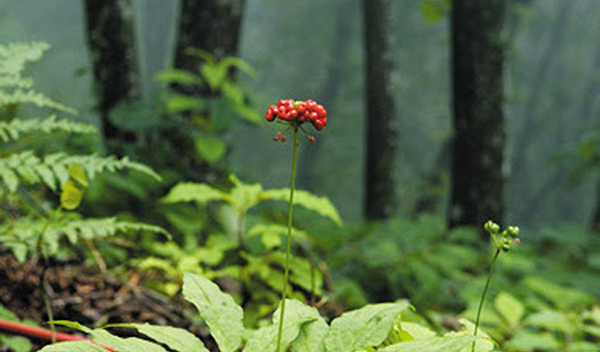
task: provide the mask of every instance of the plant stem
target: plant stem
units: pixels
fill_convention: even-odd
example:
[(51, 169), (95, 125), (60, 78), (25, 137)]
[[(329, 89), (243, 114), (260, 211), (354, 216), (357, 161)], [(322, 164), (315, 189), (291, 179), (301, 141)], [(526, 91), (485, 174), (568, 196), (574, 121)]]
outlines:
[[(482, 295), (479, 305), (476, 320), (474, 332), (474, 336), (477, 336), (478, 332), (483, 304), (487, 293), (493, 272), (496, 261), (499, 255), (501, 250), (497, 249), (492, 261), (491, 264), (488, 276)], [(476, 341), (473, 341), (472, 348), (472, 352), (476, 351), (475, 350)]]
[(45, 277), (46, 272), (48, 268), (48, 258), (42, 247), (43, 245), (43, 238), (48, 228), (54, 217), (61, 210), (60, 206), (52, 212), (47, 218), (45, 223), (37, 239), (36, 250), (38, 258), (43, 258), (43, 266), (40, 278), (39, 288), (41, 292), (43, 299), (47, 315), (50, 322), (51, 339), (52, 343), (56, 343), (55, 333), (56, 335), (55, 326), (53, 322), (54, 319), (49, 297), (46, 291), (45, 286), (46, 282)]
[(281, 307), (278, 330), (277, 344), (276, 351), (280, 352), (283, 329), (283, 325), (285, 310), (285, 303), (287, 291), (289, 272), (289, 265), (291, 253), (292, 222), (293, 214), (293, 200), (295, 185), (295, 176), (297, 160), (298, 140), (298, 130), (296, 127), (294, 130), (293, 153), (292, 170), (291, 174), (290, 193), (288, 215), (288, 228), (285, 259), (284, 274), (284, 279), (282, 289)]

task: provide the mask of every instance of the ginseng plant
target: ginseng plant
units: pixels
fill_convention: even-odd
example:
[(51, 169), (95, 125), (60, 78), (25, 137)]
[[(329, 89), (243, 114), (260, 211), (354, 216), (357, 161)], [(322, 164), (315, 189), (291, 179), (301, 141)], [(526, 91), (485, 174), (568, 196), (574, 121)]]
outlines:
[(300, 101), (289, 100), (279, 100), (277, 105), (271, 105), (266, 112), (266, 119), (270, 122), (276, 121), (286, 126), (283, 132), (279, 132), (275, 135), (274, 140), (286, 142), (286, 133), (291, 131), (293, 134), (293, 152), (291, 172), (290, 190), (288, 216), (286, 249), (284, 269), (284, 276), (282, 286), (282, 293), (280, 315), (278, 329), (276, 351), (280, 352), (288, 284), (289, 267), (291, 252), (292, 223), (293, 213), (293, 201), (295, 185), (295, 178), (299, 140), (298, 135), (300, 131), (307, 136), (310, 141), (314, 142), (315, 138), (307, 133), (303, 126), (305, 122), (310, 122), (317, 131), (322, 130), (327, 122), (327, 113), (324, 107), (312, 100)]

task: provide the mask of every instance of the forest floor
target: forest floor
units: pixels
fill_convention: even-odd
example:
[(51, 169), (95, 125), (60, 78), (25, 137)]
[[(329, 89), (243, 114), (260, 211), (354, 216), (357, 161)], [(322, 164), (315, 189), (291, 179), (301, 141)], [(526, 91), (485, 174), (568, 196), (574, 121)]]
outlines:
[[(206, 330), (199, 327), (184, 313), (194, 310), (181, 299), (170, 299), (138, 285), (138, 277), (134, 275), (128, 282), (124, 283), (115, 278), (91, 270), (78, 263), (51, 263), (45, 274), (45, 289), (49, 296), (55, 320), (72, 320), (91, 327), (100, 325), (120, 323), (146, 323), (179, 327), (192, 332), (204, 340), (209, 350), (213, 343)], [(33, 260), (21, 265), (10, 252), (0, 253), (0, 304), (14, 313), (18, 318), (32, 320), (40, 326), (48, 328), (48, 319), (40, 286), (40, 278), (43, 268)], [(133, 329), (122, 329), (118, 335), (127, 334), (134, 337)], [(47, 341), (33, 341), (37, 348), (49, 342)], [(58, 330), (77, 335), (72, 329), (59, 329)]]

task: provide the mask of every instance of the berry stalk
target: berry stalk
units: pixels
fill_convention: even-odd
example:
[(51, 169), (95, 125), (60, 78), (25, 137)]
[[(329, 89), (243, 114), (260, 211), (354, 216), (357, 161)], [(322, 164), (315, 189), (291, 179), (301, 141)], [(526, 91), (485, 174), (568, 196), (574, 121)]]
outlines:
[(284, 271), (284, 277), (282, 291), (281, 305), (278, 330), (277, 343), (276, 351), (280, 352), (284, 318), (285, 312), (285, 306), (287, 291), (289, 272), (289, 265), (291, 253), (292, 222), (293, 216), (293, 200), (295, 185), (295, 178), (297, 159), (298, 143), (298, 131), (297, 127), (294, 131), (293, 156), (290, 189), (290, 193), (288, 215), (288, 225)]

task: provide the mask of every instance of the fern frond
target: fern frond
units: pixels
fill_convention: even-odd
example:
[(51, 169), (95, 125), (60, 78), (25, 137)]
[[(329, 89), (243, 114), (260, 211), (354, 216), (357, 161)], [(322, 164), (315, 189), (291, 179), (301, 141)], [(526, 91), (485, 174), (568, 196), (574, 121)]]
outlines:
[(78, 114), (76, 110), (54, 101), (43, 94), (32, 90), (25, 90), (19, 88), (10, 93), (8, 92), (0, 91), (0, 106), (6, 105), (31, 103), (39, 107), (45, 107), (62, 111), (75, 115)]
[(79, 236), (89, 239), (100, 238), (106, 238), (114, 236), (118, 234), (123, 234), (143, 232), (161, 234), (170, 240), (171, 236), (166, 230), (159, 226), (142, 223), (126, 221), (121, 221), (114, 217), (109, 218), (91, 218), (69, 221), (64, 224), (57, 223), (55, 226), (50, 226), (47, 231), (47, 235), (48, 239), (54, 238), (58, 239), (63, 235), (67, 237), (71, 243), (76, 243)]
[(39, 60), (50, 47), (49, 44), (42, 42), (26, 42), (24, 43), (11, 43), (7, 45), (0, 45), (0, 75), (4, 75), (16, 77), (18, 78), (23, 70), (26, 62), (34, 62)]
[(48, 155), (43, 159), (35, 155), (33, 151), (24, 151), (24, 152), (13, 154), (5, 158), (0, 158), (0, 178), (10, 192), (16, 191), (21, 182), (29, 184), (41, 183), (56, 191), (58, 186), (65, 183), (69, 177), (67, 170), (69, 166), (75, 163), (80, 164), (90, 180), (98, 174), (102, 172), (113, 172), (126, 169), (132, 169), (141, 172), (154, 178), (160, 182), (161, 177), (149, 167), (140, 163), (131, 161), (126, 157), (119, 159), (112, 157), (103, 157), (96, 155), (78, 155), (74, 156), (63, 153), (57, 153)]
[(10, 248), (20, 262), (24, 262), (35, 250), (39, 236), (45, 229), (42, 244), (47, 254), (55, 254), (59, 248), (61, 239), (66, 238), (71, 244), (77, 244), (80, 238), (92, 239), (107, 238), (122, 234), (129, 234), (142, 232), (160, 234), (171, 240), (171, 236), (166, 230), (159, 226), (127, 221), (122, 221), (115, 218), (96, 218), (82, 219), (78, 213), (62, 213), (57, 220), (51, 222), (49, 226), (45, 228), (45, 222), (27, 217), (21, 218), (13, 222), (0, 225), (0, 244)]
[(5, 142), (18, 139), (23, 133), (40, 132), (50, 133), (56, 131), (61, 131), (71, 133), (93, 133), (97, 132), (97, 128), (93, 125), (61, 119), (57, 119), (57, 115), (51, 115), (50, 117), (38, 119), (14, 119), (9, 122), (4, 122), (0, 121), (0, 138)]

